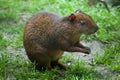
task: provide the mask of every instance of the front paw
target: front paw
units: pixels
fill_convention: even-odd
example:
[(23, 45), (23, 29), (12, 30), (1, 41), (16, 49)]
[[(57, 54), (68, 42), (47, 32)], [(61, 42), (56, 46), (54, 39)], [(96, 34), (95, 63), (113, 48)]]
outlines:
[(85, 49), (89, 51), (90, 53), (91, 51), (91, 49), (89, 47), (85, 47)]
[(91, 53), (91, 49), (88, 47), (83, 48), (85, 49), (85, 52), (83, 53), (90, 54)]

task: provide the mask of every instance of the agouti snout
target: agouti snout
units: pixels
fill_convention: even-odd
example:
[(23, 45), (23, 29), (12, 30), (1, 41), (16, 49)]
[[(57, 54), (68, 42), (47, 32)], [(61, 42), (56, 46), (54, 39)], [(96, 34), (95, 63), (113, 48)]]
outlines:
[(84, 34), (91, 34), (95, 33), (98, 29), (97, 25), (96, 24), (89, 15), (86, 14), (78, 10), (76, 12), (64, 17), (61, 17), (55, 14), (47, 12), (41, 12), (32, 16), (27, 22), (24, 30), (24, 34), (23, 41), (26, 52), (30, 60), (35, 63), (36, 67), (40, 70), (44, 68), (51, 69), (55, 66), (59, 66), (61, 68), (65, 68), (67, 67), (63, 64), (59, 62), (59, 58), (60, 58), (64, 51), (73, 52), (82, 52), (88, 54), (90, 53), (90, 48), (83, 46), (79, 41), (81, 35)]

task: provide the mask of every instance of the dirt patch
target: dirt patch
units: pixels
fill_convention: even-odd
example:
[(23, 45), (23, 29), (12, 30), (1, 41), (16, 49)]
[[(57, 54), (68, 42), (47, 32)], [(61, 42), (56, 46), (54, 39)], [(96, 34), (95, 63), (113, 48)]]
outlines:
[[(92, 59), (93, 59), (94, 55), (99, 54), (102, 52), (103, 46), (104, 46), (101, 42), (97, 41), (88, 42), (82, 41), (82, 43), (86, 46), (90, 47), (91, 49), (91, 53), (89, 55), (87, 54), (82, 53), (78, 52), (72, 52), (74, 53), (66, 52), (63, 54), (66, 55), (72, 56), (70, 55), (74, 56), (75, 59), (82, 59), (86, 62), (89, 63), (91, 63)], [(9, 46), (6, 48), (8, 52), (11, 56), (13, 56), (19, 55), (27, 59), (26, 56), (25, 49), (23, 48), (15, 48), (13, 47)]]
[(114, 80), (114, 78), (120, 75), (120, 73), (111, 71), (107, 69), (104, 65), (97, 65), (99, 66), (95, 66), (95, 70), (101, 73), (101, 77), (108, 78), (106, 77), (111, 77), (111, 80)]
[(104, 44), (100, 43), (102, 42), (97, 41), (93, 41), (89, 42), (81, 41), (82, 44), (90, 48), (91, 49), (91, 53), (90, 54), (86, 54), (78, 52), (75, 52), (70, 54), (69, 52), (65, 52), (65, 55), (70, 55), (74, 56), (75, 59), (83, 59), (85, 62), (90, 63), (91, 63), (92, 60), (95, 55), (98, 54), (102, 53), (102, 51)]
[(19, 13), (20, 22), (26, 22), (31, 16), (31, 14), (27, 13)]
[(10, 56), (15, 56), (13, 57), (18, 56), (20, 56), (27, 60), (28, 58), (25, 52), (25, 49), (23, 48), (16, 48), (9, 46), (6, 48)]

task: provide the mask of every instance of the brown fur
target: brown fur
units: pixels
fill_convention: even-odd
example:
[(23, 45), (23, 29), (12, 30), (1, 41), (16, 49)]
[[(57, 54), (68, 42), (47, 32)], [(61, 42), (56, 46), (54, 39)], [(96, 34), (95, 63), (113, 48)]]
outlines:
[[(26, 52), (29, 58), (32, 62), (35, 62), (37, 68), (41, 70), (43, 68), (51, 69), (52, 68), (55, 66), (59, 66), (61, 68), (65, 68), (66, 66), (58, 61), (61, 56), (62, 55), (64, 51), (75, 52), (81, 52), (89, 54), (90, 53), (90, 49), (87, 47), (86, 47), (79, 43), (79, 39), (82, 33), (83, 34), (92, 34), (97, 31), (98, 28), (96, 24), (92, 19), (91, 17), (86, 14), (79, 11), (76, 11), (76, 12), (70, 15), (65, 17), (61, 17), (55, 14), (47, 12), (41, 12), (32, 16), (26, 23), (25, 29), (24, 30), (24, 34), (23, 41)], [(82, 25), (80, 22), (80, 20), (85, 21), (85, 25)], [(73, 16), (75, 17), (71, 17), (71, 15)]]

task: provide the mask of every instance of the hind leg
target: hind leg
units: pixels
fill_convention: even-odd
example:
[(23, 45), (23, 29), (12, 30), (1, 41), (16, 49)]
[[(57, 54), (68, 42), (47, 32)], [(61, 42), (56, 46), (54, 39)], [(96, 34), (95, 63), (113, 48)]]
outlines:
[(36, 70), (37, 69), (41, 71), (42, 70), (48, 69), (48, 70), (52, 69), (51, 64), (51, 59), (49, 57), (42, 53), (36, 53), (32, 54), (28, 54), (28, 56), (31, 61), (31, 62), (35, 63)]
[(50, 62), (51, 61), (41, 61), (43, 62), (40, 61), (38, 62), (36, 62), (35, 65), (36, 69), (40, 71), (51, 70), (52, 68)]

